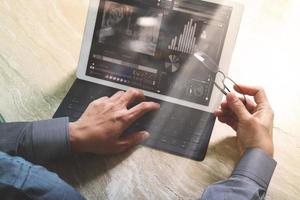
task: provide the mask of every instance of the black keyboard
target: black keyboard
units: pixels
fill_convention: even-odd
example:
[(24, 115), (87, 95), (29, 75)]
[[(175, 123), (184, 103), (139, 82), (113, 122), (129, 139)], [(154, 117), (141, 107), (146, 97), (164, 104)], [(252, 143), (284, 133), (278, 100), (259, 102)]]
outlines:
[[(205, 112), (159, 100), (152, 98), (146, 97), (146, 101), (153, 101), (158, 103), (161, 105), (160, 110), (148, 113), (138, 120), (127, 129), (124, 134), (128, 134), (142, 130), (147, 130), (151, 135), (149, 139), (144, 142), (145, 145), (179, 155), (188, 157), (197, 160), (201, 160), (204, 158), (207, 147), (215, 120), (215, 117), (210, 113)], [(70, 121), (75, 121), (80, 117), (87, 107), (92, 101), (104, 96), (111, 96), (119, 90), (80, 80), (76, 80), (72, 87), (54, 116), (57, 117), (68, 116)]]

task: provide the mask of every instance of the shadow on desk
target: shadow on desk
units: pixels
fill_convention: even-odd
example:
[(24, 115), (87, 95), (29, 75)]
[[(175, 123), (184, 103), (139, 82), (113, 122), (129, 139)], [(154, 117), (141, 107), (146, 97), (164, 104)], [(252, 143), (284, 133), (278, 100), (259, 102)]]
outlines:
[(52, 90), (49, 91), (45, 96), (45, 98), (53, 100), (51, 107), (53, 109), (51, 113), (52, 113), (52, 115), (48, 117), (52, 118), (55, 112), (66, 95), (70, 89), (76, 78), (75, 70), (74, 73), (70, 74), (59, 82), (56, 83)]
[(205, 157), (216, 157), (218, 161), (219, 160), (225, 161), (227, 163), (232, 163), (236, 164), (240, 157), (240, 153), (237, 146), (237, 137), (233, 136), (235, 137), (228, 137), (223, 139), (216, 143), (210, 145), (208, 149), (207, 156)]
[[(200, 185), (207, 185), (222, 180), (228, 176), (228, 172), (230, 173), (239, 158), (239, 153), (236, 149), (236, 137), (230, 137), (210, 145), (204, 162), (199, 162), (164, 153), (155, 150), (151, 150), (148, 148), (143, 148), (141, 153), (138, 147), (118, 155), (104, 156), (87, 154), (75, 155), (63, 160), (49, 165), (49, 169), (58, 173), (61, 178), (76, 188), (81, 188), (87, 185), (94, 185), (92, 188), (98, 187), (98, 190), (104, 189), (110, 182), (111, 176), (114, 176), (117, 169), (124, 168), (128, 168), (125, 170), (131, 170), (136, 171), (133, 173), (138, 173), (140, 172), (133, 169), (129, 169), (133, 166), (145, 164), (145, 160), (139, 160), (144, 156), (148, 161), (152, 159), (154, 161), (149, 163), (161, 163), (158, 165), (149, 167), (149, 169), (145, 168), (144, 170), (151, 170), (153, 176), (153, 173), (159, 176), (163, 175), (163, 169), (165, 169), (165, 174), (170, 174), (170, 170), (168, 167), (163, 165), (167, 162), (171, 162), (168, 164), (179, 164), (172, 169), (176, 171), (180, 171), (183, 173), (192, 173), (198, 177), (194, 179), (202, 179)], [(135, 156), (130, 157), (136, 150), (138, 154), (143, 154), (137, 160)], [(183, 164), (185, 161), (186, 166), (182, 168)], [(113, 169), (117, 166), (119, 167), (115, 170)], [(189, 172), (182, 171), (183, 170), (189, 170)], [(208, 173), (204, 176), (202, 173)], [(144, 178), (140, 177), (142, 182)], [(124, 177), (128, 176), (124, 173)], [(151, 158), (148, 155), (152, 154)], [(147, 179), (150, 177), (143, 177)]]
[[(48, 169), (55, 172), (64, 180), (68, 183), (77, 188), (95, 181), (105, 175), (116, 166), (118, 165), (128, 158), (133, 152), (136, 149), (132, 149), (128, 151), (120, 154), (105, 156), (93, 154), (80, 154), (71, 156), (63, 160), (48, 164)], [(107, 183), (102, 183), (103, 184), (105, 185)]]

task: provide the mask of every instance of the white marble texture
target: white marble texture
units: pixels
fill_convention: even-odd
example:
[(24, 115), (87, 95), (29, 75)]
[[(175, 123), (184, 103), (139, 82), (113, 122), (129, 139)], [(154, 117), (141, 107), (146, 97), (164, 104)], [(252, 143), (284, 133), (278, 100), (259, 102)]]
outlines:
[[(0, 113), (9, 121), (39, 120), (51, 117), (74, 80), (88, 4), (88, 0), (0, 0)], [(300, 124), (298, 120), (300, 116), (300, 87), (298, 80), (300, 63), (299, 59), (300, 33), (300, 2), (296, 0), (248, 0), (244, 2), (246, 6), (245, 13), (232, 62), (230, 76), (237, 81), (248, 84), (263, 85), (266, 89), (276, 114), (274, 133), (275, 155), (278, 164), (268, 191), (267, 199), (283, 200), (288, 199), (299, 199), (300, 195)], [(233, 147), (235, 142), (233, 131), (221, 123), (216, 123), (206, 159), (202, 162), (196, 162), (147, 148), (141, 147), (117, 156), (106, 157), (81, 155), (72, 157), (61, 163), (55, 163), (49, 167), (58, 172), (62, 177), (73, 185), (85, 196), (90, 199), (194, 199), (200, 196), (205, 186), (216, 181), (224, 179), (229, 176), (238, 158), (238, 154)]]

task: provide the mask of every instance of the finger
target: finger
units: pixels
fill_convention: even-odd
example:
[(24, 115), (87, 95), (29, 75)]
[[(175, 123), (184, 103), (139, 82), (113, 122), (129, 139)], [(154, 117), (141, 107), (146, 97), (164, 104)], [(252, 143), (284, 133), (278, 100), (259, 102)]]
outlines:
[(118, 148), (120, 152), (122, 152), (137, 145), (148, 138), (149, 138), (150, 134), (148, 132), (144, 131), (140, 131), (140, 132), (133, 133), (121, 138), (118, 144), (119, 147)]
[(268, 104), (269, 106), (269, 102), (265, 92), (263, 88), (262, 87), (248, 86), (242, 85), (238, 85), (238, 87), (236, 86), (233, 88), (238, 92), (243, 93), (252, 96), (254, 96), (254, 99), (257, 104)]
[(226, 99), (230, 108), (236, 116), (237, 116), (238, 120), (248, 120), (251, 116), (251, 115), (246, 108), (242, 101), (233, 93), (228, 93), (226, 97)]
[[(244, 98), (240, 97), (240, 100), (243, 101), (243, 102), (247, 109), (250, 113), (253, 113), (256, 107), (256, 104), (254, 102), (247, 98), (246, 101), (247, 102), (244, 102)], [(227, 101), (226, 100), (221, 103), (221, 108), (224, 109), (230, 109), (230, 108)]]
[[(251, 109), (251, 110), (255, 108), (256, 106), (256, 104), (248, 98), (247, 97), (246, 102), (243, 102), (246, 100), (242, 97), (239, 97), (240, 99), (243, 103), (247, 103), (248, 104), (245, 104), (247, 108)], [(225, 109), (226, 109), (230, 108), (226, 100), (225, 100), (221, 103), (221, 107)]]
[(213, 114), (214, 114), (215, 117), (222, 116), (223, 114), (222, 110), (220, 109), (216, 109), (218, 110), (215, 110)]
[(232, 118), (224, 116), (219, 116), (218, 119), (221, 123), (224, 123), (228, 125), (233, 129), (236, 131), (237, 131), (238, 122), (237, 121), (232, 119)]
[(251, 100), (247, 98), (245, 104), (244, 104), (249, 112), (252, 114), (255, 110), (257, 105), (252, 101)]
[[(251, 100), (248, 98), (246, 98), (246, 102), (245, 103), (247, 104), (245, 104), (247, 108), (251, 109), (255, 109), (256, 105), (256, 103), (255, 103)], [(244, 98), (243, 101), (245, 101)]]
[(120, 99), (121, 103), (125, 104), (127, 106), (131, 105), (133, 102), (138, 101), (142, 101), (146, 98), (145, 97), (142, 91), (136, 89), (130, 88), (130, 89), (126, 91)]
[(123, 91), (119, 91), (117, 92), (109, 98), (113, 101), (115, 101), (119, 99), (123, 96), (125, 92)]
[(218, 117), (222, 116), (226, 117), (231, 118), (234, 120), (237, 120), (237, 118), (235, 114), (229, 109), (218, 109), (220, 110), (216, 110), (214, 113), (214, 115)]
[(226, 116), (230, 117), (236, 120), (237, 120), (237, 117), (233, 111), (229, 108), (230, 109), (222, 109), (223, 115)]
[(140, 118), (145, 114), (148, 112), (153, 111), (154, 111), (160, 108), (160, 105), (158, 103), (152, 102), (143, 102), (139, 104), (130, 109), (129, 110), (128, 121), (128, 125), (132, 124), (135, 121)]
[(109, 99), (109, 97), (105, 96), (102, 97), (95, 100), (93, 100), (97, 102), (104, 101), (105, 101)]
[(224, 109), (229, 109), (230, 108), (227, 101), (226, 100), (221, 103), (221, 108)]
[(220, 108), (222, 109), (218, 109), (214, 112), (215, 116), (221, 116), (225, 115), (230, 116), (235, 114), (228, 108), (229, 109)]
[(93, 101), (88, 105), (91, 106), (99, 107), (109, 99), (109, 97), (105, 96), (102, 97), (97, 99)]

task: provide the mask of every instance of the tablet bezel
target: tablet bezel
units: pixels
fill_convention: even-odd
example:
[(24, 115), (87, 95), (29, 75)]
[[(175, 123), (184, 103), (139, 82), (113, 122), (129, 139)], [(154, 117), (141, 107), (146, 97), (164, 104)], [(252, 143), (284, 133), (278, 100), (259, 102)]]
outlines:
[[(131, 87), (117, 83), (111, 82), (103, 79), (91, 77), (86, 75), (87, 68), (94, 32), (98, 11), (100, 0), (90, 0), (86, 23), (83, 37), (80, 55), (79, 62), (77, 70), (77, 78), (110, 87), (116, 88), (122, 90), (126, 90)], [(219, 64), (219, 68), (226, 74), (228, 74), (230, 63), (234, 48), (240, 25), (243, 12), (243, 5), (239, 3), (227, 0), (206, 0), (204, 1), (219, 4), (232, 7), (232, 11), (226, 36), (224, 42), (224, 44)], [(183, 100), (168, 96), (155, 93), (150, 91), (142, 90), (146, 96), (181, 105), (201, 110), (208, 112), (212, 112), (218, 107), (223, 95), (215, 86), (212, 92), (210, 101), (208, 106), (203, 105)]]

